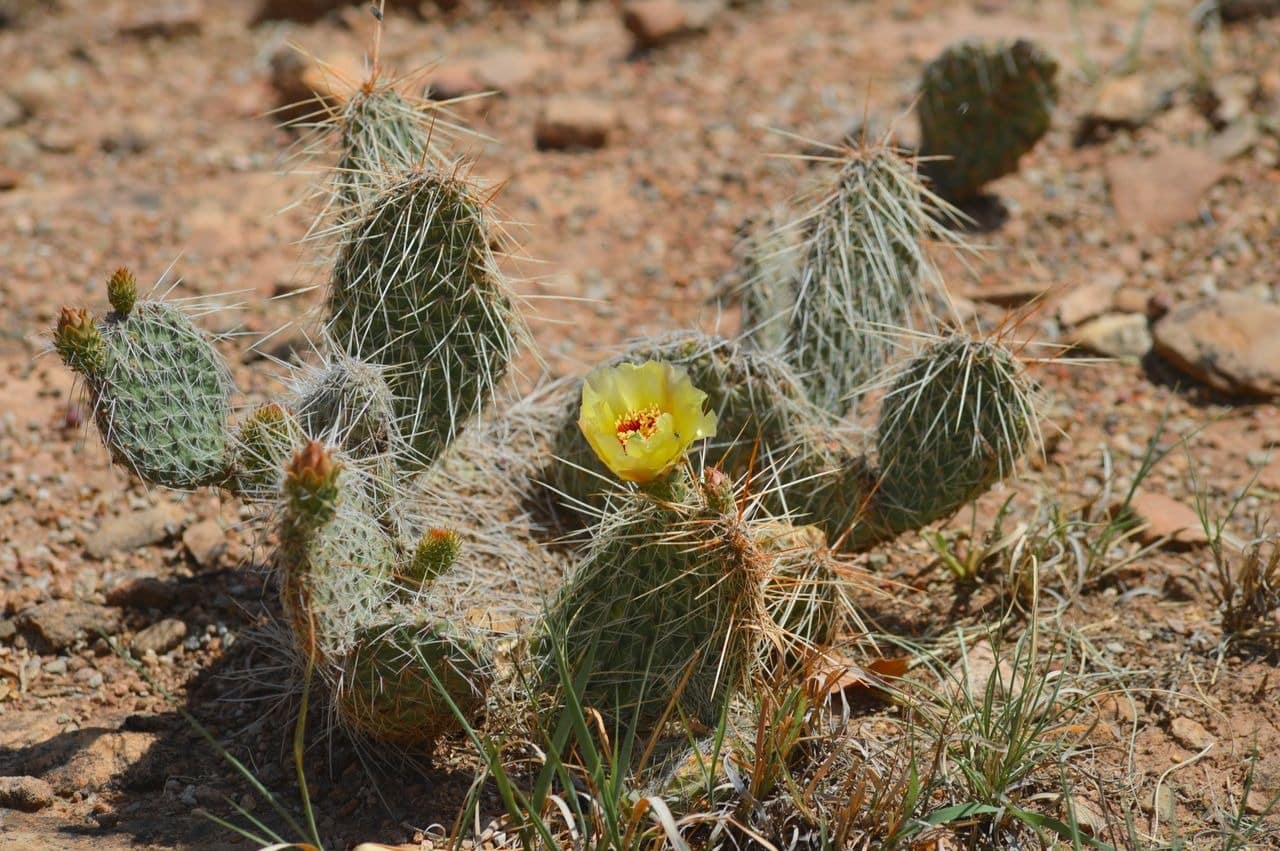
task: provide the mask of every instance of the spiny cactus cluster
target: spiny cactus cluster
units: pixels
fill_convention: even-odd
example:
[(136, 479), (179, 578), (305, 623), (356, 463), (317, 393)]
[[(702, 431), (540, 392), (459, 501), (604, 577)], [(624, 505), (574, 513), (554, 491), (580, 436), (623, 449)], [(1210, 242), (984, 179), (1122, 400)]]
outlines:
[[(745, 258), (744, 335), (735, 341), (687, 331), (659, 341), (640, 340), (614, 359), (616, 363), (657, 358), (681, 365), (708, 395), (709, 407), (720, 417), (717, 437), (707, 445), (706, 457), (734, 478), (753, 476), (769, 513), (818, 527), (838, 549), (854, 552), (951, 514), (1009, 472), (1035, 432), (1037, 420), (1030, 386), (1014, 356), (994, 341), (926, 333), (938, 323), (930, 309), (945, 296), (921, 245), (925, 239), (954, 240), (941, 223), (950, 209), (925, 189), (911, 161), (879, 145), (849, 151), (814, 211), (782, 229), (802, 236), (766, 237)], [(554, 451), (568, 463), (553, 465), (547, 479), (569, 504), (588, 508), (600, 505), (604, 468), (573, 435), (572, 420), (566, 420)], [(846, 418), (861, 397), (871, 389), (882, 395), (879, 424), (870, 436)], [(754, 258), (758, 252), (776, 252), (780, 240), (793, 263), (786, 271)], [(759, 315), (760, 305), (788, 305), (774, 318)], [(763, 344), (761, 328), (780, 329), (772, 345)]]
[[(860, 549), (947, 515), (1009, 472), (1036, 427), (1027, 381), (1014, 357), (993, 341), (927, 335), (942, 294), (921, 243), (946, 236), (935, 215), (944, 206), (920, 186), (914, 164), (883, 146), (850, 153), (807, 215), (754, 255), (747, 322), (741, 339), (717, 339), (690, 331), (636, 344), (587, 384), (559, 383), (485, 414), (525, 335), (494, 253), (502, 243), (486, 196), (430, 135), (427, 117), (394, 89), (371, 82), (323, 121), (312, 138), (337, 143), (313, 235), (332, 247), (332, 271), (322, 306), (320, 350), (282, 397), (233, 419), (234, 388), (215, 344), (173, 305), (139, 298), (132, 276), (117, 272), (108, 288), (113, 311), (101, 319), (66, 309), (53, 336), (63, 361), (83, 377), (101, 434), (115, 459), (150, 483), (177, 489), (212, 485), (276, 509), (280, 603), (298, 652), (319, 672), (336, 718), (362, 737), (422, 751), (462, 718), (474, 722), (508, 680), (565, 699), (567, 689), (612, 722), (650, 729), (669, 716), (709, 724), (749, 682), (835, 640), (856, 616), (840, 552)], [(552, 551), (530, 538), (527, 509), (547, 484), (590, 524), (579, 545)], [(873, 440), (845, 419), (871, 387), (884, 396)]]
[(925, 68), (917, 108), (921, 134), (920, 154), (926, 158), (925, 169), (937, 193), (955, 202), (973, 198), (986, 183), (1017, 170), (1019, 160), (1048, 130), (1057, 94), (1055, 60), (1030, 41), (1022, 39), (1011, 42), (984, 43), (967, 41), (951, 46)]
[(279, 570), (282, 606), (301, 654), (315, 662), (339, 719), (354, 731), (377, 740), (424, 748), (456, 722), (454, 708), (473, 715), (483, 703), (495, 665), (482, 627), (459, 615), (478, 582), (454, 530), (434, 528), (408, 495), (410, 479), (438, 459), (491, 400), (525, 333), (493, 253), (502, 244), (486, 199), (460, 162), (445, 161), (422, 109), (374, 79), (328, 116), (312, 137), (342, 143), (313, 235), (336, 246), (316, 361), (299, 370), (288, 393), (233, 422), (231, 374), (212, 340), (173, 304), (139, 298), (135, 279), (122, 269), (107, 286), (113, 311), (99, 320), (80, 310), (64, 310), (53, 339), (65, 363), (83, 377), (100, 433), (115, 460), (152, 484), (181, 489), (216, 485), (244, 499), (278, 506), (280, 545), (273, 562)]

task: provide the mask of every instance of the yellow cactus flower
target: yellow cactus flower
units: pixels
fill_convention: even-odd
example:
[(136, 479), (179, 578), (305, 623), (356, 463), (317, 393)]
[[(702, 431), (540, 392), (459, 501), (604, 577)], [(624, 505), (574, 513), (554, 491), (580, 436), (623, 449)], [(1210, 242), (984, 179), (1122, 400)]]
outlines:
[(596, 368), (584, 382), (579, 427), (601, 461), (622, 480), (643, 484), (661, 477), (680, 461), (694, 441), (716, 435), (716, 416), (712, 413), (703, 413), (707, 394), (694, 386), (685, 371), (665, 362), (652, 360), (639, 365), (633, 364)]

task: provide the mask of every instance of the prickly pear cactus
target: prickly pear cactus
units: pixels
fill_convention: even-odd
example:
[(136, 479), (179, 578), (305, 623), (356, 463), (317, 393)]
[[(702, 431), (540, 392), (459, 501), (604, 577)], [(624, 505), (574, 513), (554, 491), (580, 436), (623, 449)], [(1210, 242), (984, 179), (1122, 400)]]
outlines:
[(425, 119), (427, 109), (402, 95), (391, 84), (379, 84), (375, 78), (363, 84), (330, 119), (329, 126), (337, 132), (340, 157), (333, 178), (333, 197), (341, 221), (357, 221), (365, 215), (376, 201), (386, 174), (393, 174), (431, 162), (442, 166), (447, 163), (440, 142), (450, 136), (451, 123), (433, 121), (429, 128)]
[[(341, 719), (358, 735), (427, 751), (438, 736), (459, 724), (453, 708), (472, 715), (483, 703), (493, 670), (482, 643), (459, 627), (434, 619), (422, 596), (439, 576), (454, 568), (458, 548), (437, 546), (439, 536), (430, 532), (412, 555), (377, 519), (357, 466), (347, 467), (314, 440), (296, 454), (286, 474), (277, 566), (281, 575), (281, 600), (301, 654), (316, 661), (316, 669), (333, 695)], [(430, 576), (423, 568), (423, 548), (433, 552)]]
[(1013, 42), (984, 43), (968, 41), (951, 46), (925, 68), (917, 107), (921, 133), (921, 155), (926, 159), (926, 170), (936, 192), (946, 198), (960, 202), (975, 196), (984, 185), (997, 178), (1015, 172), (1020, 160), (1048, 130), (1057, 94), (1055, 79), (1057, 63), (1032, 42), (1021, 38)]
[[(821, 528), (835, 548), (852, 553), (952, 514), (1010, 472), (1036, 432), (1035, 389), (1014, 357), (996, 343), (957, 335), (937, 340), (890, 372), (874, 441), (807, 405), (784, 367), (760, 367), (771, 362), (734, 343), (686, 334), (658, 347), (644, 340), (618, 362), (643, 360), (660, 351), (687, 368), (721, 420), (717, 438), (709, 444), (706, 457), (735, 479), (755, 482), (767, 511)], [(566, 463), (552, 465), (551, 480), (566, 506), (599, 507), (606, 474), (583, 445), (573, 418), (564, 418), (555, 446)]]
[(802, 259), (803, 234), (800, 225), (785, 222), (785, 213), (776, 210), (749, 231), (739, 247), (739, 300), (741, 304), (741, 329), (738, 336), (744, 344), (766, 352), (779, 353), (786, 344), (788, 327), (795, 306), (796, 286)]
[(99, 431), (114, 460), (152, 484), (181, 489), (220, 484), (228, 476), (228, 444), (233, 386), (227, 366), (206, 335), (179, 309), (158, 301), (138, 300), (136, 284), (131, 273), (124, 269), (113, 275), (107, 287), (114, 310), (98, 321), (83, 310), (64, 309), (54, 332), (54, 346), (66, 365), (83, 377)]
[(397, 426), (409, 449), (399, 460), (402, 467), (418, 470), (430, 464), (488, 400), (505, 374), (524, 333), (511, 296), (499, 272), (491, 247), (496, 237), (486, 205), (473, 186), (457, 173), (428, 166), (403, 173), (386, 184), (365, 219), (352, 229), (337, 259), (326, 304), (328, 337), (350, 357), (379, 366), (391, 392)]

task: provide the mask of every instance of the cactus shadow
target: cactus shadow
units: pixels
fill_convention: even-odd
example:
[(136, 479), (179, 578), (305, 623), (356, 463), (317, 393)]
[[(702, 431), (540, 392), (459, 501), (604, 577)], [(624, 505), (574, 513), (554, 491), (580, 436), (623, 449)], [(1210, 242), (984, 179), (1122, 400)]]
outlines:
[(988, 234), (1000, 230), (1010, 219), (1010, 211), (1001, 198), (994, 194), (984, 193), (956, 204), (957, 208), (964, 214), (965, 218), (956, 226), (961, 234)]
[[(0, 747), (0, 775), (45, 777), (62, 799), (42, 813), (5, 815), (4, 830), (28, 830), (68, 849), (152, 846), (181, 849), (258, 847), (197, 812), (198, 808), (252, 830), (230, 802), (244, 806), (284, 839), (302, 840), (244, 776), (202, 736), (190, 719), (203, 726), (229, 755), (237, 759), (300, 823), (305, 825), (292, 749), (297, 709), (297, 674), (283, 666), (287, 650), (265, 644), (280, 634), (263, 627), (279, 618), (270, 582), (254, 587), (245, 577), (263, 575), (259, 568), (244, 566), (189, 577), (163, 576), (148, 585), (150, 593), (166, 593), (168, 605), (127, 611), (125, 623), (132, 633), (168, 617), (184, 620), (193, 633), (210, 620), (225, 624), (239, 639), (217, 654), (189, 651), (147, 669), (163, 688), (184, 693), (170, 704), (140, 706), (138, 694), (155, 691), (120, 658), (107, 653), (100, 665), (112, 671), (111, 681), (128, 681), (131, 690), (116, 701), (124, 706), (94, 710), (92, 726), (67, 729), (17, 747)], [(336, 728), (322, 707), (321, 695), (313, 694), (308, 715), (303, 762), (309, 795), (326, 845), (347, 848), (361, 841), (406, 839), (406, 826), (453, 825), (476, 778), (472, 747), (460, 734), (439, 744), (434, 761), (361, 745)], [(92, 818), (94, 804), (105, 800), (109, 815)]]

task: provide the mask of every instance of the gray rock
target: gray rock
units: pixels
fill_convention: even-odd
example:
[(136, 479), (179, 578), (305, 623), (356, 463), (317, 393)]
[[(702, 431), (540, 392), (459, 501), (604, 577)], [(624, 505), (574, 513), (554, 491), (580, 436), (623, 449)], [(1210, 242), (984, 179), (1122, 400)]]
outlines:
[(30, 812), (35, 812), (49, 806), (53, 801), (53, 789), (47, 782), (31, 776), (11, 776), (9, 777), (0, 777), (0, 808), (7, 808)]
[(1148, 76), (1135, 74), (1108, 78), (1101, 83), (1095, 93), (1094, 100), (1081, 118), (1080, 137), (1087, 138), (1102, 128), (1114, 127), (1133, 128), (1144, 126), (1159, 110), (1169, 107), (1169, 99), (1164, 89)]
[(1280, 397), (1280, 306), (1237, 293), (1220, 293), (1214, 296), (1175, 307), (1154, 326), (1155, 351), (1179, 370), (1217, 390), (1232, 395), (1267, 398)]
[(124, 552), (163, 541), (181, 529), (185, 518), (185, 512), (180, 506), (170, 503), (163, 503), (157, 506), (108, 519), (87, 541), (86, 548), (89, 555), (100, 560), (116, 552)]
[(84, 667), (74, 673), (73, 680), (78, 684), (92, 689), (96, 689), (102, 686), (104, 682), (104, 678), (101, 672), (91, 667)]

